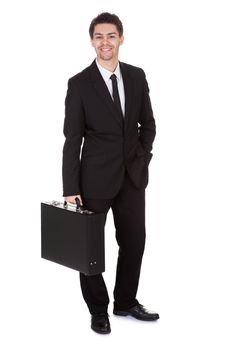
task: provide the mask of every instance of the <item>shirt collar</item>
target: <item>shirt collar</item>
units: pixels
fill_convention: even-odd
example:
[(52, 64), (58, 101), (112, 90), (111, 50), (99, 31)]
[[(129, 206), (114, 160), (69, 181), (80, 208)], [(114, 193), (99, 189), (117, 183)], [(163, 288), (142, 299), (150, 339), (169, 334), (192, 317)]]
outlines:
[(98, 63), (97, 59), (96, 58), (96, 63), (99, 70), (105, 82), (108, 82), (112, 74), (115, 74), (118, 80), (121, 80), (122, 77), (121, 74), (119, 62), (119, 60), (117, 66), (114, 72), (112, 72), (108, 70), (103, 67)]

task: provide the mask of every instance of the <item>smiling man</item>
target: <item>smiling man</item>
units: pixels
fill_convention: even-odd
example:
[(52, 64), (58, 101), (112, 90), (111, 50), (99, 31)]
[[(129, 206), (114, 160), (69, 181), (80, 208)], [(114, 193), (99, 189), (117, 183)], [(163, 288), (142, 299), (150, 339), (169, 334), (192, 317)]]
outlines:
[[(155, 135), (155, 122), (152, 110), (147, 82), (143, 70), (118, 60), (119, 49), (124, 40), (122, 23), (116, 15), (108, 13), (102, 13), (92, 20), (89, 30), (92, 45), (96, 52), (96, 58), (91, 65), (76, 75), (69, 79), (65, 107), (64, 134), (66, 138), (63, 149), (63, 195), (67, 202), (75, 204), (77, 197), (82, 205), (95, 212), (107, 212), (112, 209), (119, 251), (114, 292), (114, 305), (113, 314), (120, 316), (130, 316), (143, 321), (154, 321), (160, 317), (157, 313), (148, 311), (136, 298), (145, 243), (145, 191), (148, 181), (148, 166), (152, 156), (151, 150)], [(98, 333), (107, 334), (111, 331), (108, 313), (109, 298), (106, 286), (102, 275), (88, 276), (80, 273), (80, 278), (82, 293), (91, 314), (91, 328)]]
[(102, 65), (105, 61), (105, 65), (110, 64), (110, 68), (112, 68), (111, 66), (118, 63), (118, 54), (120, 45), (123, 43), (124, 39), (123, 35), (120, 36), (114, 24), (104, 23), (102, 24), (97, 24), (95, 27), (92, 39), (92, 44), (96, 51), (97, 59)]

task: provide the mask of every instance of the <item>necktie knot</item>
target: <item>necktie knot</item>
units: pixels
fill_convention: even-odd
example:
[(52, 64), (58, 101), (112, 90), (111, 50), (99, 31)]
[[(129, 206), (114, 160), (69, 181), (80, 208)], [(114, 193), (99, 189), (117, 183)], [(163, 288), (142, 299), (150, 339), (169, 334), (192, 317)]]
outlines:
[(112, 81), (112, 82), (116, 82), (116, 75), (114, 74), (112, 74), (110, 78)]

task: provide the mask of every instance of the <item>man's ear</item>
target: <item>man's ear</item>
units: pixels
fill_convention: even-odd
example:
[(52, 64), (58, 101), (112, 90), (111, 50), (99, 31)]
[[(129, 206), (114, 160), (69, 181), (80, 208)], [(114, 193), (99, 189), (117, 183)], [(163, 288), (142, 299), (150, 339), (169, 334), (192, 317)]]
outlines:
[(123, 34), (120, 38), (120, 44), (121, 46), (124, 42), (124, 38)]

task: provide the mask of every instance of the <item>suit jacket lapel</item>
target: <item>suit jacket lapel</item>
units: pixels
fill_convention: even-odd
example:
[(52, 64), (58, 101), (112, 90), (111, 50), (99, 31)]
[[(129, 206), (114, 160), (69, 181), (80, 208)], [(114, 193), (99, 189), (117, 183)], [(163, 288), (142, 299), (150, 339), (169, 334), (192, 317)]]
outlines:
[(104, 81), (98, 68), (95, 61), (94, 60), (90, 67), (91, 69), (91, 76), (93, 84), (94, 87), (97, 93), (109, 109), (111, 113), (111, 114), (118, 122), (120, 124), (122, 123), (121, 119), (117, 111), (111, 96), (105, 82)]
[(121, 72), (123, 78), (125, 97), (125, 127), (126, 129), (129, 119), (129, 118), (131, 106), (133, 94), (133, 84), (132, 79), (130, 75), (126, 65), (124, 63), (120, 62), (120, 66)]

